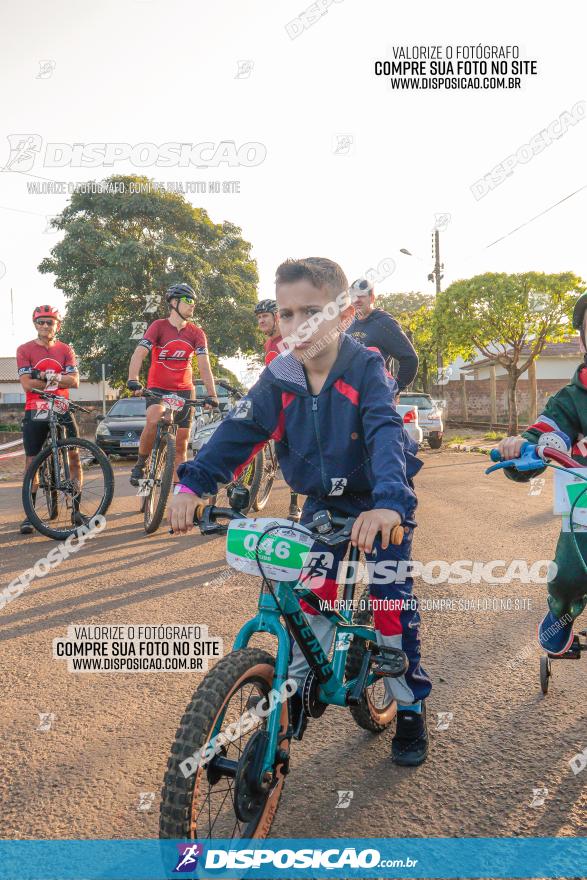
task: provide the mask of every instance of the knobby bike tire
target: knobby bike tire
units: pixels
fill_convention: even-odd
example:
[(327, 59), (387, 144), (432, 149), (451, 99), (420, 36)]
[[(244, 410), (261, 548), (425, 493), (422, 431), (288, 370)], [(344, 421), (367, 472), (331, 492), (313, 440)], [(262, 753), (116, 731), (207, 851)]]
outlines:
[[(22, 501), (25, 514), (36, 530), (47, 537), (57, 540), (64, 540), (76, 532), (79, 527), (72, 524), (71, 528), (65, 529), (52, 528), (46, 525), (35, 509), (32, 499), (32, 490), (33, 478), (47, 458), (51, 458), (54, 446), (48, 445), (43, 448), (32, 461), (25, 474), (22, 490)], [(57, 441), (58, 450), (64, 447), (83, 449), (91, 453), (102, 471), (104, 482), (104, 491), (103, 496), (92, 516), (105, 515), (112, 501), (114, 490), (114, 476), (111, 464), (104, 452), (91, 441), (81, 438), (62, 438)], [(58, 490), (51, 490), (52, 502), (56, 502), (58, 495)], [(51, 471), (53, 471), (53, 464), (51, 459)]]
[[(261, 511), (265, 506), (269, 498), (274, 481), (277, 469), (275, 457), (275, 453), (269, 450), (269, 444), (264, 449), (259, 452), (256, 457), (260, 459), (256, 470), (258, 473), (258, 484), (255, 493), (254, 502), (252, 506), (255, 511)], [(266, 467), (266, 457), (268, 457), (271, 463), (269, 468)]]
[[(161, 794), (160, 817), (160, 839), (198, 839), (205, 834), (204, 824), (206, 817), (198, 823), (196, 812), (199, 798), (204, 794), (209, 781), (206, 766), (199, 766), (194, 773), (186, 777), (180, 768), (181, 764), (209, 742), (214, 726), (233, 695), (246, 686), (247, 682), (254, 683), (266, 694), (272, 687), (275, 660), (271, 655), (260, 649), (245, 648), (231, 653), (219, 661), (205, 677), (193, 695), (180, 722), (168, 762)], [(259, 813), (251, 820), (243, 823), (238, 838), (263, 838), (267, 836), (277, 810), (285, 779), (280, 762), (275, 768), (274, 781), (267, 798)], [(281, 729), (279, 747), (286, 757), (289, 753), (290, 740), (282, 737), (288, 729), (288, 701), (283, 701), (280, 722)]]
[[(358, 705), (349, 707), (354, 721), (362, 728), (373, 733), (381, 733), (390, 725), (397, 712), (397, 703), (393, 699), (382, 709), (378, 708), (373, 701), (369, 693), (369, 689), (365, 689)], [(359, 673), (364, 652), (364, 641), (352, 639), (348, 652), (345, 671), (346, 681), (355, 678)], [(353, 612), (352, 622), (357, 625), (368, 626), (373, 626), (373, 613), (369, 600), (369, 590), (365, 589), (359, 600), (357, 609)]]
[(44, 485), (43, 493), (45, 497), (50, 520), (54, 520), (58, 515), (58, 501), (57, 490), (49, 488), (54, 484), (54, 468), (52, 455), (50, 456), (40, 465), (44, 472), (42, 477)]
[(155, 467), (152, 472), (150, 468), (149, 474), (154, 473), (154, 478), (157, 479), (157, 474), (160, 474), (160, 484), (158, 498), (154, 502), (155, 486), (152, 487), (150, 494), (146, 497), (144, 508), (144, 527), (146, 534), (152, 534), (158, 529), (163, 519), (173, 480), (175, 457), (175, 439), (171, 434), (166, 433), (152, 452), (155, 457)]

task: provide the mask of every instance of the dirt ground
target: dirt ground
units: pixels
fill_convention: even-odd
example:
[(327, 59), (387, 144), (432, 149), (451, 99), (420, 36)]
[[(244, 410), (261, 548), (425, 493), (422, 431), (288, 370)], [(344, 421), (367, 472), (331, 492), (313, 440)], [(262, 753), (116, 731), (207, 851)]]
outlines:
[[(52, 659), (52, 639), (63, 636), (68, 624), (207, 623), (210, 635), (222, 637), (227, 651), (238, 629), (255, 611), (259, 580), (236, 573), (215, 587), (205, 586), (224, 569), (224, 538), (172, 537), (163, 526), (155, 536), (145, 537), (128, 477), (128, 464), (116, 468), (116, 494), (104, 532), (0, 611), (0, 727), (3, 747), (0, 768), (0, 838), (113, 838), (157, 836), (158, 802), (165, 766), (178, 721), (203, 673), (68, 673), (65, 662)], [(587, 771), (573, 774), (569, 761), (587, 747), (586, 658), (579, 662), (556, 662), (549, 695), (540, 694), (536, 627), (545, 610), (545, 585), (515, 581), (508, 585), (428, 583), (415, 582), (420, 599), (523, 599), (522, 607), (499, 610), (422, 611), (423, 662), (434, 683), (428, 706), (431, 747), (428, 762), (416, 769), (397, 768), (390, 761), (390, 730), (377, 737), (358, 729), (347, 712), (330, 707), (321, 719), (311, 721), (302, 743), (293, 743), (292, 767), (272, 831), (274, 837), (335, 836), (370, 837), (534, 836), (585, 835), (587, 826)], [(417, 478), (419, 505), (414, 557), (421, 561), (550, 559), (559, 525), (551, 510), (550, 478), (541, 495), (530, 495), (527, 486), (511, 484), (500, 475), (484, 476), (487, 457), (444, 450), (422, 452), (426, 465)], [(7, 479), (0, 486), (0, 583), (4, 586), (47, 553), (55, 543), (39, 536), (20, 537), (16, 526), (22, 517), (18, 481)], [(278, 480), (266, 511), (284, 516), (289, 499), (285, 484)], [(338, 807), (340, 790), (353, 792), (348, 807)]]

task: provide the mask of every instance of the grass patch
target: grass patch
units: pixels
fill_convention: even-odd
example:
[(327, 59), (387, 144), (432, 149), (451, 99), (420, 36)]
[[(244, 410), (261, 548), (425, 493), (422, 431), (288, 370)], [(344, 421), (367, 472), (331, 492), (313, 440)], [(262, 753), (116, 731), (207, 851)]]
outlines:
[(503, 439), (507, 436), (506, 433), (498, 431), (490, 431), (484, 435), (484, 439), (492, 441), (499, 441)]
[(21, 425), (16, 423), (10, 424), (4, 424), (0, 423), (0, 431), (5, 432), (21, 432)]

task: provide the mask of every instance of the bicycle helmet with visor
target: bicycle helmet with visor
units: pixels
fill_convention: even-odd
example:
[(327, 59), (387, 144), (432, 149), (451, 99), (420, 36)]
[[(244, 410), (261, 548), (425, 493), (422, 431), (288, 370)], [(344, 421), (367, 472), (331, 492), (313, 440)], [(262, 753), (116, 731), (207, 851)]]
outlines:
[(255, 315), (263, 313), (277, 314), (277, 304), (275, 300), (269, 299), (260, 300), (255, 306), (254, 311)]
[(196, 295), (193, 289), (186, 283), (180, 283), (170, 287), (166, 292), (165, 297), (167, 302), (169, 303), (171, 299), (175, 298), (179, 299), (184, 296), (192, 298), (195, 303)]
[(49, 305), (43, 305), (35, 308), (32, 317), (33, 322), (36, 322), (40, 318), (51, 318), (56, 322), (58, 330), (61, 324), (62, 317), (58, 309)]

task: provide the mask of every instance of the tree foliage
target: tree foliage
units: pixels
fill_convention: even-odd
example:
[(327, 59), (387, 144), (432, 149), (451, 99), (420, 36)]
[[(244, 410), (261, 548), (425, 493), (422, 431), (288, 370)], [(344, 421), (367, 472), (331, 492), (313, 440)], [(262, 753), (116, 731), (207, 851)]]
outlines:
[(250, 254), (250, 244), (242, 238), (240, 228), (229, 222), (213, 223), (204, 209), (193, 207), (182, 195), (153, 188), (145, 177), (115, 175), (102, 183), (120, 191), (75, 192), (67, 206), (52, 224), (65, 234), (39, 266), (39, 272), (55, 274), (55, 286), (63, 291), (68, 303), (61, 336), (75, 347), (83, 369), (92, 379), (99, 378), (101, 362), (112, 364), (111, 383), (119, 386), (124, 382), (130, 356), (137, 343), (137, 323), (152, 321), (169, 313), (163, 294), (172, 283), (183, 282), (190, 284), (198, 295), (195, 319), (205, 330), (211, 352), (219, 358), (256, 351), (259, 343), (253, 314), (258, 278), (256, 265)]
[(516, 388), (519, 377), (540, 354), (546, 343), (562, 341), (569, 332), (569, 322), (575, 301), (585, 288), (583, 281), (571, 272), (552, 274), (528, 272), (518, 274), (490, 273), (455, 282), (437, 297), (435, 312), (435, 324), (444, 350), (450, 348), (452, 355), (459, 354), (467, 360), (480, 353), (492, 364), (501, 365), (508, 374), (509, 427), (510, 433), (518, 432)]

